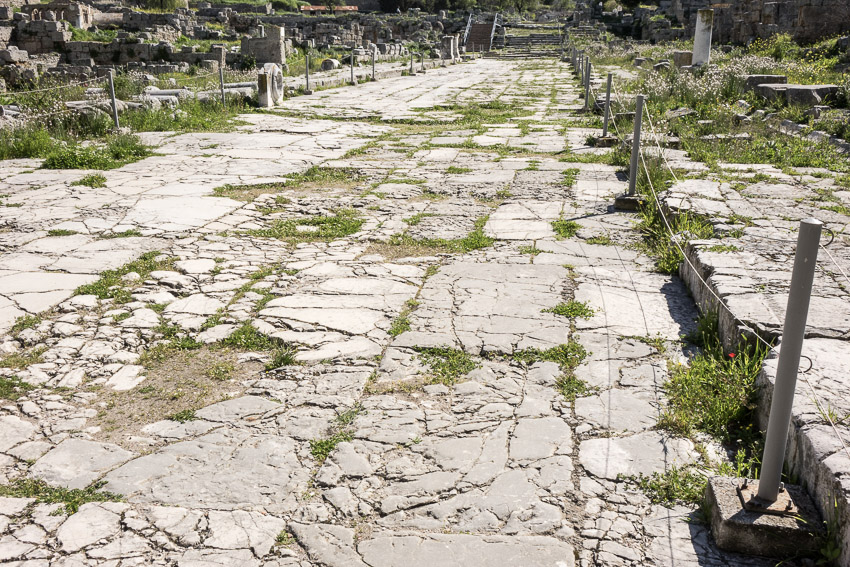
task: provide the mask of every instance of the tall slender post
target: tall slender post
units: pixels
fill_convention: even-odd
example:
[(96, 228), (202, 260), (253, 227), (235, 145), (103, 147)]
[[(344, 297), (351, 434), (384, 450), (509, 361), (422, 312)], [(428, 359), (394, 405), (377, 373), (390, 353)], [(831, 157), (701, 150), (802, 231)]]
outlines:
[(115, 94), (114, 83), (113, 70), (109, 69), (108, 79), (109, 91), (111, 99), (112, 111), (115, 128), (118, 129), (119, 127), (119, 120), (118, 115), (116, 98)]
[(585, 93), (584, 106), (585, 112), (589, 110), (590, 85), (591, 63), (588, 57), (586, 64), (585, 83)]
[(350, 56), (350, 76), (351, 74), (350, 82), (352, 85), (356, 85), (354, 69), (355, 64), (354, 55), (354, 51), (355, 47), (352, 45)]
[(411, 51), (410, 56), (410, 75), (414, 75), (416, 74), (414, 66), (414, 55)]
[(426, 71), (424, 60), (424, 52), (420, 52), (421, 72), (425, 73), (424, 72)]
[(638, 171), (640, 148), (640, 141), (642, 118), (644, 99), (644, 94), (637, 95), (634, 123), (634, 129), (630, 168), (628, 195), (633, 196), (635, 194)]
[(371, 59), (372, 67), (372, 81), (376, 81), (376, 50), (372, 48), (372, 61)]
[(758, 499), (770, 502), (776, 501), (780, 483), (802, 348), (822, 227), (822, 222), (809, 218), (801, 220), (800, 225), (787, 305), (770, 413), (758, 489)]
[(221, 89), (221, 102), (223, 107), (227, 106), (226, 105), (224, 85), (224, 65), (219, 65), (220, 91)]
[(308, 95), (312, 94), (312, 90), (310, 88), (310, 72), (309, 74), (310, 61), (309, 52), (305, 52), (305, 89), (304, 93)]
[(603, 132), (602, 137), (607, 139), (608, 133), (608, 129), (610, 110), (610, 104), (612, 81), (612, 73), (609, 72), (607, 75), (606, 98), (605, 102), (603, 122)]

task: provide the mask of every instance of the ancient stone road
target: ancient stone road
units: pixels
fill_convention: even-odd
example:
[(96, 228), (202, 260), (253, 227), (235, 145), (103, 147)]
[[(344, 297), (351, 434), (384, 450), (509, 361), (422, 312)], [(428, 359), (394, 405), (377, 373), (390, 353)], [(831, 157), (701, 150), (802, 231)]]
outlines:
[[(692, 329), (697, 311), (680, 279), (653, 273), (649, 259), (628, 246), (638, 240), (631, 216), (612, 212), (612, 198), (626, 186), (612, 166), (558, 160), (566, 149), (582, 155), (590, 133), (568, 66), (556, 63), (481, 61), (288, 100), (276, 114), (250, 114), (235, 132), (144, 136), (160, 155), (106, 173), (105, 189), (72, 186), (85, 172), (40, 170), (38, 160), (3, 162), (0, 190), (16, 208), (1, 208), (0, 328), (7, 333), (18, 316), (45, 312), (42, 320), (5, 338), (3, 352), (26, 360), (1, 372), (37, 386), (0, 409), (0, 482), (24, 476), (71, 488), (95, 487), (124, 496), (120, 501), (84, 503), (77, 512), (25, 498), (0, 498), (0, 564), (31, 567), (101, 565), (408, 567), (418, 566), (769, 565), (717, 552), (689, 508), (655, 506), (622, 476), (651, 473), (698, 458), (692, 442), (654, 430), (669, 360), (683, 357), (678, 338)], [(168, 350), (174, 335), (211, 345), (257, 332), (297, 346), (296, 362), (265, 372), (269, 348)], [(296, 246), (260, 235), (272, 226), (293, 226), (302, 235), (323, 229), (308, 220), (352, 208), (363, 222), (347, 235), (326, 241), (304, 237)], [(475, 130), (452, 127), (462, 104), (501, 102), (514, 115)], [(572, 402), (560, 390), (566, 367), (539, 355), (582, 348), (590, 354), (574, 371), (589, 390)], [(77, 287), (152, 250), (161, 256), (113, 281), (109, 300), (92, 293), (71, 296)], [(217, 186), (285, 181), (292, 187), (248, 202), (212, 195)], [(313, 167), (348, 168), (350, 179), (300, 183), (284, 177)], [(594, 309), (588, 318), (571, 318), (546, 311), (574, 298)], [(572, 219), (580, 225), (575, 237), (557, 237), (551, 221)], [(441, 371), (458, 373), (457, 382), (421, 383)], [(427, 238), (490, 244), (451, 249)], [(564, 171), (575, 169), (575, 184), (564, 183)], [(446, 346), (454, 359), (430, 354)], [(524, 149), (519, 158), (503, 149)]]

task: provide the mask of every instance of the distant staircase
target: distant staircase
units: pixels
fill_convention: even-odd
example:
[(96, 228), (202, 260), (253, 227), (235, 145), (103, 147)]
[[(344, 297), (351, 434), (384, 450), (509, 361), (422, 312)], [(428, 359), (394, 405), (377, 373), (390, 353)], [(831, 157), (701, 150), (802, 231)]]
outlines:
[(560, 29), (552, 26), (534, 25), (525, 24), (521, 27), (513, 28), (506, 28), (506, 32), (499, 50), (488, 55), (488, 57), (508, 59), (536, 57), (559, 57), (561, 48), (561, 40)]
[(495, 33), (496, 27), (500, 25), (500, 17), (498, 13), (494, 15), (481, 15), (474, 18), (471, 15), (465, 36), (465, 47), (469, 53), (474, 49), (476, 53), (482, 52), (489, 52), (493, 47), (493, 40)]

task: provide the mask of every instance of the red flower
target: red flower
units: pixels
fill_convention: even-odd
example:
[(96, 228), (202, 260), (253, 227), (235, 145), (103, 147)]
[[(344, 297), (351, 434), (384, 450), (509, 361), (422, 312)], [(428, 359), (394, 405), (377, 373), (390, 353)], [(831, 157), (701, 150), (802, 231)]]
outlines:
[(735, 357), (735, 353), (729, 353), (729, 355), (727, 355), (731, 358), (734, 358)]

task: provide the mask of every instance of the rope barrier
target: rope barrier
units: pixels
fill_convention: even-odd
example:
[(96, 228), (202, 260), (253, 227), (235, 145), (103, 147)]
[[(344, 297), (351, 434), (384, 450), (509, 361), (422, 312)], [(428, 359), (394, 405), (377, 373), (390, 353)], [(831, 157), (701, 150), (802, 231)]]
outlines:
[[(693, 264), (676, 238), (673, 230), (664, 212), (650, 175), (643, 149), (638, 148), (640, 160), (646, 174), (649, 187), (653, 197), (653, 201), (670, 237), (670, 241), (675, 245), (697, 279), (722, 308), (743, 328), (751, 333), (754, 338), (765, 346), (769, 351), (773, 351), (775, 347), (762, 338), (754, 329), (737, 317), (705, 280)], [(802, 373), (805, 382), (811, 393), (813, 401), (822, 417), (826, 419), (842, 446), (846, 455), (850, 458), (850, 449), (838, 429), (828, 412), (823, 410), (823, 403), (814, 387), (806, 374), (811, 368)], [(666, 167), (677, 181), (678, 179), (669, 164), (660, 145), (658, 136), (651, 119), (651, 112), (647, 104), (646, 113), (651, 130)], [(820, 248), (824, 250), (829, 258), (850, 285), (850, 277), (838, 263), (825, 246), (821, 244)], [(614, 88), (615, 95), (622, 108), (625, 108), (615, 86)], [(612, 121), (619, 139), (622, 139), (616, 121)], [(785, 242), (796, 242), (792, 240), (776, 239), (768, 237), (760, 237)]]

